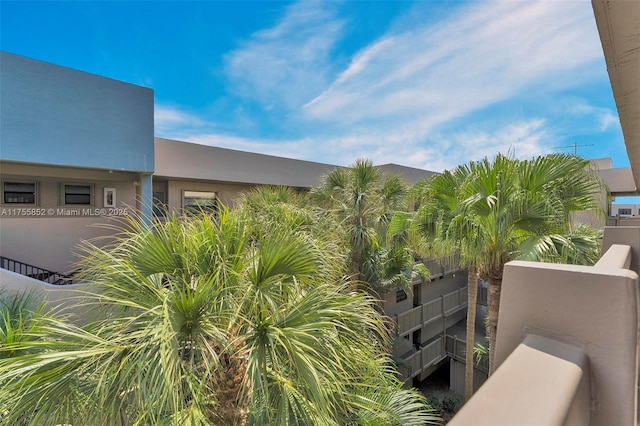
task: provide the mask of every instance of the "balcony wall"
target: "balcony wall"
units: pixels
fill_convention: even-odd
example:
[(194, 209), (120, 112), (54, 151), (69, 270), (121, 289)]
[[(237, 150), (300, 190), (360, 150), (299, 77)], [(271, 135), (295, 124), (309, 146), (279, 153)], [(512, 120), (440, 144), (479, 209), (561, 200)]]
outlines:
[[(454, 352), (463, 350), (464, 342), (453, 336), (446, 336), (446, 331), (448, 327), (460, 321), (466, 315), (467, 299), (467, 287), (462, 287), (449, 292), (437, 298), (394, 316), (397, 333), (400, 338), (405, 338), (420, 348), (404, 357), (405, 370), (402, 379), (407, 382), (420, 374), (420, 380), (430, 373), (430, 369), (448, 356), (452, 356)], [(413, 342), (413, 332), (420, 330), (420, 341)], [(463, 343), (456, 347), (455, 340)]]
[(622, 227), (629, 226), (636, 227), (640, 226), (640, 217), (608, 217), (607, 220), (607, 226), (617, 226)]
[(48, 309), (64, 309), (65, 313), (74, 315), (76, 319), (75, 322), (81, 325), (86, 319), (86, 313), (84, 307), (80, 306), (82, 302), (84, 293), (90, 290), (90, 286), (86, 284), (56, 285), (48, 284), (38, 280), (4, 269), (0, 268), (0, 293), (7, 291), (10, 292), (27, 292), (42, 297)]
[[(442, 332), (446, 327), (444, 321), (453, 315), (466, 308), (467, 304), (467, 287), (462, 287), (439, 297), (436, 299), (396, 315), (395, 316), (397, 334), (402, 337), (421, 328), (440, 324), (440, 328), (430, 336), (426, 336), (422, 338), (423, 342)], [(451, 321), (449, 325), (454, 324)]]
[(602, 260), (592, 267), (528, 262), (510, 262), (505, 266), (495, 357), (497, 370), (449, 424), (454, 425), (534, 424), (557, 425), (571, 424), (592, 425), (637, 425), (638, 369), (638, 300), (639, 296), (638, 261), (640, 257), (640, 228), (606, 227), (604, 236)]

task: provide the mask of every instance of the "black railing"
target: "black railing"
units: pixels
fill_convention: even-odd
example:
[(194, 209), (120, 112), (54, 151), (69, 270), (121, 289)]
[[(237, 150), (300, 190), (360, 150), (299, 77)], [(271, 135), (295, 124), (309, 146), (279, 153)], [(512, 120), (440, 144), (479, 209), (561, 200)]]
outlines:
[(55, 272), (18, 261), (0, 256), (0, 268), (6, 269), (13, 272), (44, 282), (55, 285), (60, 285), (73, 284), (73, 280), (71, 275)]

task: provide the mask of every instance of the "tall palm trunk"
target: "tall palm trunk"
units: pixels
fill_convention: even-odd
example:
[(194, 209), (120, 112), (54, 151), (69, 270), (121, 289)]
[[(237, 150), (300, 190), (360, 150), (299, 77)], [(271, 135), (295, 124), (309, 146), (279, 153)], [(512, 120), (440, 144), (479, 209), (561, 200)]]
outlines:
[(489, 323), (489, 375), (493, 374), (495, 367), (495, 353), (498, 321), (502, 283), (502, 271), (497, 271), (489, 275), (488, 313)]
[(465, 401), (469, 400), (473, 393), (474, 373), (474, 364), (473, 349), (475, 345), (475, 325), (476, 309), (478, 286), (478, 273), (476, 267), (470, 267), (468, 273), (468, 302), (467, 311), (466, 334), (465, 391)]

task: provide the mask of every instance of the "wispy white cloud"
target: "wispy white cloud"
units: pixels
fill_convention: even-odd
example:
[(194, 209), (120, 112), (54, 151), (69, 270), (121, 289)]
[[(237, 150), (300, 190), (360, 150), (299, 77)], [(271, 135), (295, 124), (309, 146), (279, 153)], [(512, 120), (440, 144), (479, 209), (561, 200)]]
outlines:
[(574, 133), (593, 133), (607, 130), (618, 122), (614, 111), (566, 94), (570, 90), (606, 77), (600, 46), (590, 3), (583, 1), (491, 1), (471, 3), (457, 7), (436, 24), (418, 18), (429, 9), (429, 3), (418, 3), (411, 12), (411, 26), (401, 16), (386, 33), (355, 54), (346, 68), (338, 71), (330, 55), (346, 30), (335, 4), (326, 2), (299, 2), (288, 7), (281, 20), (269, 28), (255, 33), (225, 57), (225, 70), (233, 93), (254, 101), (266, 111), (276, 108), (279, 126), (288, 130), (286, 138), (248, 136), (227, 126), (223, 128), (177, 108), (159, 108), (157, 119), (166, 136), (198, 143), (348, 166), (357, 158), (366, 157), (377, 163), (396, 163), (439, 171), (469, 161), (512, 150), (519, 159), (545, 153)]
[(157, 136), (169, 135), (178, 132), (183, 132), (188, 129), (194, 129), (200, 132), (209, 127), (214, 127), (214, 124), (192, 113), (189, 113), (183, 110), (178, 106), (161, 104), (155, 103), (154, 116), (155, 132)]
[(549, 85), (548, 90), (573, 84), (570, 71), (602, 57), (588, 2), (475, 2), (436, 27), (426, 25), (385, 36), (355, 56), (351, 64), (323, 93), (306, 104), (305, 109), (309, 117), (351, 123), (366, 122), (376, 118), (417, 114), (426, 117), (438, 115), (441, 122), (461, 117), (470, 112), (512, 97), (534, 85)]
[(595, 106), (583, 99), (572, 97), (565, 100), (563, 104), (565, 112), (575, 118), (581, 118), (588, 122), (589, 124), (585, 130), (593, 133), (606, 131), (607, 130), (619, 123), (619, 118), (611, 109)]
[(342, 34), (343, 22), (336, 17), (335, 9), (331, 3), (315, 1), (306, 1), (292, 4), (286, 11), (284, 16), (274, 27), (254, 33), (251, 38), (240, 43), (240, 47), (225, 56), (225, 70), (230, 82), (230, 90), (242, 96), (256, 100), (268, 108), (283, 106), (289, 108), (298, 107), (326, 87), (331, 67), (330, 53)]
[(308, 141), (304, 139), (294, 140), (274, 140), (244, 137), (225, 132), (215, 124), (193, 113), (185, 111), (179, 107), (156, 104), (154, 116), (155, 122), (155, 136), (189, 142), (244, 151), (255, 152), (301, 159), (306, 159), (315, 153), (304, 152)]

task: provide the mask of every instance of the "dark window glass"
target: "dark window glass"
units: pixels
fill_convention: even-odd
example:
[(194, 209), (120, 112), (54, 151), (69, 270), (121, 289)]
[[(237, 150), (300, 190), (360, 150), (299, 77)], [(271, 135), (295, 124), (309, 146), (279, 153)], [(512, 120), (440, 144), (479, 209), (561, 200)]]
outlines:
[(166, 197), (165, 192), (155, 191), (153, 193), (153, 213), (155, 217), (164, 218), (166, 215), (167, 210), (166, 201)]
[(91, 205), (91, 185), (65, 185), (65, 189), (64, 200), (65, 204), (86, 205)]
[(3, 182), (3, 202), (9, 204), (35, 204), (35, 183)]

